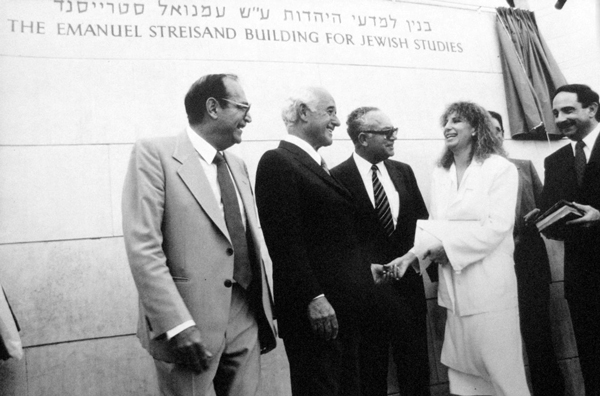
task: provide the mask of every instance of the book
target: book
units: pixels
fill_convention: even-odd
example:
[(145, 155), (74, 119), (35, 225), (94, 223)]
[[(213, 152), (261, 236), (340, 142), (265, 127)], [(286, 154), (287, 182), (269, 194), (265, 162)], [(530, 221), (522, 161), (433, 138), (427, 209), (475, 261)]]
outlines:
[(535, 222), (538, 231), (549, 234), (562, 234), (564, 231), (565, 223), (583, 216), (583, 212), (570, 202), (564, 200), (560, 200), (540, 216)]

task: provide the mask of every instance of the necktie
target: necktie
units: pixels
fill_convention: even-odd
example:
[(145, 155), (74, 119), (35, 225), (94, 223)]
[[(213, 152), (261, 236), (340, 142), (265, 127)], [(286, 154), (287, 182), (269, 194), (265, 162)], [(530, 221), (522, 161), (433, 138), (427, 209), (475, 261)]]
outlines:
[(394, 231), (394, 225), (390, 207), (388, 199), (384, 189), (377, 175), (378, 168), (375, 164), (371, 167), (372, 171), (372, 178), (375, 202), (375, 207), (377, 215), (380, 221), (388, 236), (390, 236)]
[(578, 185), (581, 186), (582, 184), (584, 174), (586, 165), (586, 158), (584, 150), (585, 144), (583, 141), (580, 140), (576, 142), (575, 149), (575, 167), (577, 178)]
[(324, 170), (326, 173), (330, 175), (330, 172), (328, 167), (324, 159), (322, 157), (321, 160), (321, 166)]
[(234, 254), (234, 270), (233, 279), (245, 289), (249, 286), (252, 276), (246, 234), (241, 217), (239, 204), (236, 191), (227, 166), (225, 158), (218, 152), (213, 161), (217, 166), (217, 177), (221, 193), (221, 197), (223, 205), (226, 225), (233, 244)]

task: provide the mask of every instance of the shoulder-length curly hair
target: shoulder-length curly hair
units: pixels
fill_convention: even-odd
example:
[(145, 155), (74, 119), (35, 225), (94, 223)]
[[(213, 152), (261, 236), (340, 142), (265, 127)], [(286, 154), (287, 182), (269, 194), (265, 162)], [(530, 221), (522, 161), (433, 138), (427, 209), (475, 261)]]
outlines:
[[(450, 116), (454, 114), (470, 124), (474, 131), (472, 150), (470, 154), (470, 162), (474, 159), (478, 162), (482, 162), (492, 154), (498, 154), (506, 158), (507, 154), (502, 146), (502, 141), (494, 132), (490, 115), (486, 109), (472, 102), (456, 102), (449, 105), (439, 120), (443, 129)], [(446, 147), (437, 165), (448, 170), (454, 161), (454, 154)]]

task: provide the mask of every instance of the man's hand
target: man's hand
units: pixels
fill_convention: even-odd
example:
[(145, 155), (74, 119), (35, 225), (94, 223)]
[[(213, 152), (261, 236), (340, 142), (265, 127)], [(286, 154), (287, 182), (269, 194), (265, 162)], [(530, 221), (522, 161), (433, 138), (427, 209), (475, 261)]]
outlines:
[(212, 354), (205, 347), (202, 341), (200, 330), (195, 325), (184, 330), (180, 333), (174, 336), (169, 342), (173, 343), (175, 352), (179, 359), (181, 364), (187, 366), (197, 373), (200, 373), (208, 369), (208, 361), (212, 358)]
[(395, 259), (389, 263), (385, 265), (386, 270), (396, 279), (402, 278), (409, 266), (414, 265), (418, 265), (418, 259), (415, 254), (409, 251), (403, 256)]
[(318, 335), (328, 341), (337, 338), (339, 328), (335, 312), (333, 308), (325, 297), (323, 296), (313, 300), (312, 300), (308, 306), (308, 315), (312, 329)]
[(540, 216), (541, 214), (540, 209), (536, 208), (531, 211), (522, 217), (525, 225), (525, 227), (529, 227), (535, 225), (535, 223)]
[(584, 205), (573, 202), (573, 206), (574, 205), (584, 213), (584, 215), (577, 219), (569, 221), (565, 224), (570, 225), (576, 225), (584, 227), (590, 227), (597, 224), (600, 219), (600, 211), (588, 205)]

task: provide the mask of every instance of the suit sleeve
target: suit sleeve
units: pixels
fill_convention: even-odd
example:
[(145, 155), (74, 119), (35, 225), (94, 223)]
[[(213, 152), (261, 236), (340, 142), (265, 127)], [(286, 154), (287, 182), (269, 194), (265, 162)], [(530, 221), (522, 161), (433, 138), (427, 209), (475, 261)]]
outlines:
[(161, 227), (164, 213), (165, 193), (165, 176), (158, 152), (149, 143), (137, 142), (133, 149), (125, 179), (122, 200), (123, 226), (124, 240), (130, 266), (147, 322), (153, 337), (161, 335), (192, 318), (174, 283), (169, 271), (165, 254), (162, 247), (163, 237)]
[[(302, 184), (297, 173), (290, 161), (275, 151), (269, 151), (263, 156), (258, 164), (256, 183), (256, 201), (265, 239), (273, 262), (273, 271), (276, 305), (301, 304), (307, 306), (314, 297), (324, 293), (313, 272), (307, 250), (304, 234), (307, 225), (303, 223), (301, 198), (302, 194)], [(279, 290), (278, 287), (285, 287), (285, 292)]]
[(536, 170), (531, 161), (529, 161), (530, 168), (531, 172), (531, 181), (533, 185), (533, 194), (535, 201), (535, 205), (538, 209), (542, 200), (542, 191), (544, 190), (544, 186), (541, 181)]

